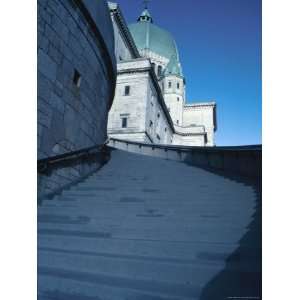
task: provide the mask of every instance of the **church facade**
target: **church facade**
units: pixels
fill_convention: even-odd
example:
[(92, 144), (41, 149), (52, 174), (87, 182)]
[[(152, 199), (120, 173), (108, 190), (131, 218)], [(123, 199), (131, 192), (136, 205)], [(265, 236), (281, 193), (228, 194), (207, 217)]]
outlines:
[(186, 85), (175, 40), (169, 32), (153, 24), (153, 20), (147, 8), (141, 13), (136, 23), (127, 25), (118, 4), (114, 3), (109, 3), (115, 38), (115, 54), (117, 62), (117, 80), (114, 100), (108, 118), (108, 135), (120, 139), (148, 143), (198, 146), (215, 146), (214, 134), (217, 128), (216, 119), (216, 102), (207, 102), (189, 103), (186, 99)]

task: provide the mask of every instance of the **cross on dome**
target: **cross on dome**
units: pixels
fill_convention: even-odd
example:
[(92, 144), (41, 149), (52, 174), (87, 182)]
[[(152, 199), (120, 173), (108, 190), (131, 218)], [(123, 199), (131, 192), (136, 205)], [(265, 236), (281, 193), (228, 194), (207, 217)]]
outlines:
[(147, 9), (148, 7), (148, 3), (151, 1), (149, 0), (145, 0), (143, 1), (144, 5), (144, 8)]

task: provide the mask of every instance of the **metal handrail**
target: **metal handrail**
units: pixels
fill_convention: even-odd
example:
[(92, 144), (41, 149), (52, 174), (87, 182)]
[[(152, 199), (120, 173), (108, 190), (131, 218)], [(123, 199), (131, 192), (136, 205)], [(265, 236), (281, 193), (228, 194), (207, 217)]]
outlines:
[(80, 158), (87, 157), (93, 152), (96, 153), (102, 151), (104, 147), (108, 144), (109, 140), (108, 138), (103, 144), (99, 144), (94, 146), (81, 149), (54, 156), (49, 157), (37, 160), (37, 168), (39, 172), (41, 172), (45, 170), (50, 166), (58, 163), (62, 163), (67, 162), (72, 160), (76, 160)]

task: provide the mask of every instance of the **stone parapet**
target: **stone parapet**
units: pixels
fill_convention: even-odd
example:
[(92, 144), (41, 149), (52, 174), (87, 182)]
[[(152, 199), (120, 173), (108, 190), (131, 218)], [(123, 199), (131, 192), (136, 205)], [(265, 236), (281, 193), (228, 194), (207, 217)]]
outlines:
[(229, 174), (238, 175), (257, 179), (261, 178), (262, 164), (261, 160), (262, 154), (262, 145), (219, 147), (207, 147), (185, 146), (150, 144), (135, 142), (113, 138), (110, 138), (108, 145), (113, 148), (150, 156), (179, 161), (204, 168), (216, 171), (216, 170), (225, 172)]

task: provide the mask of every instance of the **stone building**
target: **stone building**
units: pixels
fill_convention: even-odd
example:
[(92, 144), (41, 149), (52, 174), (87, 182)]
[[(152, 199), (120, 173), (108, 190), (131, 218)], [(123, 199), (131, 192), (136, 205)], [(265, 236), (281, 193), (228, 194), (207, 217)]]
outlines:
[(119, 6), (115, 3), (109, 3), (110, 10), (113, 23), (115, 38), (115, 51), (117, 63), (117, 81), (115, 97), (108, 119), (108, 132), (109, 136), (122, 139), (149, 143), (182, 145), (211, 146), (215, 145), (214, 134), (217, 128), (216, 119), (216, 106), (215, 102), (188, 103), (186, 99), (186, 85), (175, 40), (169, 32), (153, 24), (153, 20), (147, 8), (141, 13), (136, 23), (127, 26)]
[[(43, 159), (102, 144), (107, 140), (107, 117), (114, 97), (116, 77), (115, 46), (112, 23), (106, 1), (102, 0), (77, 1), (73, 0), (38, 0), (38, 60), (38, 72), (37, 76), (38, 88), (38, 153), (38, 159)], [(57, 170), (52, 170), (51, 174), (39, 174), (38, 179), (39, 197), (53, 193), (91, 172), (100, 166), (98, 161), (82, 164), (77, 164), (61, 168)]]

